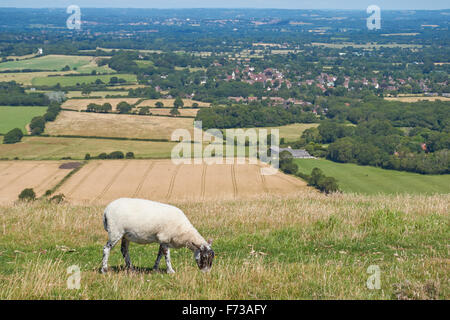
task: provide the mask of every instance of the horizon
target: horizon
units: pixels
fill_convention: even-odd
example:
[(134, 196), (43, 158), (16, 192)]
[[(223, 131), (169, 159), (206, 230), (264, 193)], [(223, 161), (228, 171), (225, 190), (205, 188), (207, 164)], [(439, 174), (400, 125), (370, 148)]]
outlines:
[(58, 1), (52, 0), (42, 0), (37, 3), (33, 0), (0, 0), (0, 8), (19, 8), (28, 9), (46, 8), (50, 9), (65, 8), (71, 5), (77, 5), (83, 8), (130, 9), (223, 9), (268, 9), (291, 10), (355, 10), (359, 11), (364, 10), (370, 5), (378, 5), (382, 10), (397, 11), (405, 11), (416, 10), (425, 11), (446, 10), (450, 9), (450, 7), (447, 0), (437, 0), (430, 3), (423, 3), (423, 1), (413, 0), (400, 0), (393, 3), (389, 0), (349, 0), (345, 1), (329, 0), (307, 0), (303, 1), (291, 0), (280, 0), (276, 2), (268, 0), (228, 0), (228, 5), (224, 6), (223, 2), (216, 0), (167, 0), (162, 4), (149, 3), (145, 0), (130, 0), (125, 2), (121, 0), (77, 0), (79, 1), (67, 0)]

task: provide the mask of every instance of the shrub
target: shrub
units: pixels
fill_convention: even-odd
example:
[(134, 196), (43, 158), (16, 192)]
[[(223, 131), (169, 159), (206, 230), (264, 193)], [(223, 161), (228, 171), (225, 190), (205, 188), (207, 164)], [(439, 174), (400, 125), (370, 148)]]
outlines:
[(85, 156), (85, 160), (90, 160), (91, 158), (90, 154), (88, 152)]
[(293, 174), (297, 173), (298, 169), (298, 165), (293, 162), (287, 162), (280, 165), (280, 168), (284, 173), (289, 174)]
[(135, 157), (134, 153), (132, 152), (127, 152), (126, 154), (126, 158), (129, 159), (134, 159)]
[(6, 144), (13, 144), (21, 141), (23, 135), (22, 131), (18, 128), (15, 128), (8, 132), (4, 137), (3, 143)]
[(98, 155), (98, 159), (107, 159), (108, 157), (109, 156), (105, 153), (102, 153)]
[(63, 194), (59, 194), (54, 196), (48, 201), (58, 204), (62, 203), (65, 199), (65, 195)]
[(118, 151), (116, 151), (111, 153), (108, 156), (109, 159), (123, 159), (125, 157), (123, 153), (124, 152)]
[(33, 136), (34, 135), (39, 135), (44, 132), (45, 126), (45, 118), (42, 116), (38, 116), (36, 117), (35, 117), (31, 120), (30, 127)]
[(29, 188), (28, 188), (26, 189), (25, 189), (20, 193), (18, 198), (19, 198), (20, 201), (32, 201), (36, 200), (36, 195), (33, 189)]

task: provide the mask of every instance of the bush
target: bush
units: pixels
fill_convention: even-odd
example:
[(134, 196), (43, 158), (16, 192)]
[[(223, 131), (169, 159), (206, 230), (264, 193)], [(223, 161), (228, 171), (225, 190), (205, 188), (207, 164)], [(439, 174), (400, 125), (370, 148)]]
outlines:
[(287, 163), (282, 163), (280, 166), (280, 168), (284, 173), (289, 174), (296, 174), (298, 170), (298, 165), (293, 162), (285, 162)]
[(98, 159), (107, 159), (108, 157), (109, 156), (105, 153), (102, 153), (98, 155)]
[(22, 137), (23, 137), (23, 133), (19, 128), (15, 128), (8, 132), (4, 137), (3, 144), (13, 144), (21, 141)]
[(35, 201), (36, 199), (36, 195), (33, 189), (29, 188), (28, 189), (24, 189), (19, 195), (19, 197), (18, 197), (20, 201)]
[(65, 195), (63, 194), (60, 194), (53, 196), (49, 201), (53, 203), (59, 204), (63, 202), (64, 202), (65, 198)]
[(133, 152), (130, 152), (126, 153), (126, 158), (129, 159), (134, 159), (135, 157), (134, 153)]
[(116, 151), (111, 153), (108, 156), (109, 159), (123, 159), (125, 157), (123, 153), (124, 152), (118, 151)]
[(38, 116), (36, 117), (35, 117), (31, 120), (30, 127), (33, 136), (34, 135), (39, 135), (44, 132), (45, 126), (45, 118), (42, 116)]
[(88, 152), (85, 156), (85, 160), (90, 160), (91, 158), (90, 154)]

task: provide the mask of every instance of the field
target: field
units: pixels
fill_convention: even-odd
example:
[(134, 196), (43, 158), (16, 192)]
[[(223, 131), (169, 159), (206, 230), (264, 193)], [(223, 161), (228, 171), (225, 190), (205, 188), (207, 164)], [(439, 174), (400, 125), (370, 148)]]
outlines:
[(383, 99), (390, 101), (394, 101), (407, 102), (412, 103), (420, 101), (434, 101), (438, 100), (445, 101), (450, 101), (450, 98), (446, 97), (436, 97), (418, 96), (413, 96), (409, 97), (386, 97)]
[(177, 129), (186, 129), (193, 132), (193, 119), (187, 118), (159, 117), (131, 115), (86, 113), (67, 111), (62, 111), (55, 122), (47, 123), (46, 128), (46, 133), (53, 135), (67, 135), (90, 136), (115, 137), (143, 138), (152, 139), (171, 139), (172, 132)]
[(50, 71), (59, 71), (67, 65), (72, 69), (76, 68), (77, 72), (86, 73), (90, 72), (93, 70), (104, 73), (106, 72), (110, 73), (114, 71), (106, 66), (98, 67), (96, 63), (96, 58), (88, 56), (52, 55), (48, 55), (29, 59), (0, 63), (0, 70), (17, 70), (28, 69)]
[(58, 83), (62, 86), (74, 86), (78, 83), (81, 84), (85, 83), (86, 84), (94, 83), (98, 78), (105, 83), (108, 83), (112, 77), (116, 77), (121, 78), (125, 80), (130, 83), (131, 82), (137, 82), (136, 75), (130, 74), (120, 74), (114, 75), (103, 75), (81, 76), (64, 76), (42, 77), (36, 77), (32, 79), (32, 85), (39, 86), (53, 86), (58, 84)]
[(422, 45), (412, 44), (397, 44), (399, 43), (382, 44), (374, 43), (358, 44), (350, 42), (344, 42), (342, 43), (311, 43), (312, 46), (319, 46), (331, 48), (340, 49), (347, 47), (351, 47), (356, 48), (370, 50), (382, 48), (401, 48), (405, 49), (407, 48), (412, 49), (416, 48), (420, 48), (424, 47)]
[(32, 85), (33, 79), (38, 78), (44, 78), (50, 75), (60, 75), (73, 74), (74, 72), (75, 71), (60, 72), (62, 71), (58, 72), (29, 72), (7, 73), (0, 73), (0, 81), (4, 82), (15, 81), (20, 84), (25, 85)]
[(297, 159), (294, 161), (298, 164), (300, 172), (310, 174), (314, 167), (320, 168), (327, 176), (331, 176), (337, 179), (340, 187), (344, 192), (348, 192), (366, 194), (393, 194), (402, 193), (417, 194), (450, 193), (450, 175), (422, 175), (413, 173), (389, 170), (366, 166), (360, 166), (353, 164), (343, 164), (332, 162), (327, 160), (305, 159)]
[(284, 175), (280, 172), (272, 176), (262, 176), (260, 172), (261, 166), (248, 164), (222, 165), (190, 164), (174, 165), (171, 160), (108, 160), (106, 161), (91, 161), (67, 181), (63, 185), (58, 191), (64, 194), (71, 203), (82, 203), (105, 204), (117, 198), (124, 197), (134, 197), (154, 200), (163, 202), (179, 200), (190, 200), (194, 201), (250, 198), (267, 194), (275, 195), (296, 193), (307, 188), (304, 182), (296, 178)]
[(117, 104), (123, 101), (124, 101), (130, 104), (135, 104), (138, 100), (139, 102), (139, 98), (109, 98), (99, 99), (93, 98), (95, 99), (70, 99), (64, 102), (61, 107), (65, 109), (78, 110), (76, 111), (86, 110), (87, 106), (92, 103), (96, 104), (101, 105), (105, 103), (110, 103), (115, 111)]
[[(450, 293), (448, 278), (449, 262), (448, 246), (449, 232), (449, 195), (433, 196), (361, 196), (342, 194), (327, 196), (314, 192), (302, 192), (288, 197), (263, 196), (259, 198), (233, 201), (170, 201), (182, 209), (203, 236), (214, 239), (213, 248), (216, 254), (211, 273), (200, 273), (188, 249), (172, 250), (172, 261), (176, 274), (166, 274), (163, 261), (162, 272), (152, 272), (151, 268), (157, 253), (157, 245), (130, 245), (131, 260), (138, 269), (134, 272), (126, 272), (119, 245), (112, 250), (110, 261), (111, 270), (106, 276), (99, 273), (103, 247), (107, 239), (102, 223), (103, 206), (77, 206), (66, 204), (57, 205), (41, 202), (0, 207), (0, 299), (449, 299)], [(68, 266), (77, 265), (81, 271), (80, 290), (67, 290)], [(368, 290), (366, 283), (371, 275), (368, 271), (369, 266), (377, 266), (380, 270), (381, 290)]]
[(20, 128), (23, 132), (27, 134), (26, 125), (29, 124), (33, 117), (38, 116), (45, 114), (47, 107), (21, 107), (13, 106), (15, 107), (7, 106), (0, 106), (0, 133), (6, 133), (11, 130), (15, 128)]
[[(164, 107), (173, 107), (175, 99), (149, 99), (141, 102), (138, 106), (139, 107), (154, 107), (156, 106), (156, 102), (162, 102), (164, 105)], [(189, 99), (182, 99), (185, 107), (192, 107), (193, 102), (194, 103), (198, 103), (199, 107), (208, 107), (211, 105), (208, 103), (202, 102)]]
[(106, 97), (107, 95), (112, 96), (128, 96), (128, 91), (95, 91), (91, 92), (88, 96), (82, 95), (81, 91), (69, 91), (66, 95), (67, 98), (84, 97), (94, 96), (99, 97)]
[(132, 141), (128, 140), (116, 140), (102, 139), (80, 138), (39, 137), (23, 137), (22, 142), (12, 145), (1, 144), (4, 137), (0, 137), (0, 158), (4, 158), (13, 159), (17, 157), (22, 160), (58, 160), (64, 157), (69, 157), (72, 159), (83, 160), (88, 152), (92, 156), (96, 156), (102, 152), (109, 153), (114, 151), (133, 152), (136, 158), (170, 158), (171, 151), (177, 143), (173, 142)]
[[(148, 111), (150, 111), (152, 115), (159, 115), (170, 116), (171, 108), (152, 108)], [(178, 110), (181, 116), (196, 117), (197, 113), (198, 113), (199, 109), (188, 109), (182, 108)]]
[(14, 162), (10, 161), (0, 161), (0, 204), (10, 203), (15, 200), (16, 200), (21, 191), (26, 188), (33, 188), (38, 197), (43, 195), (48, 190), (57, 185), (71, 170), (63, 169), (59, 168), (63, 162), (49, 161), (42, 161), (24, 162), (18, 161)]

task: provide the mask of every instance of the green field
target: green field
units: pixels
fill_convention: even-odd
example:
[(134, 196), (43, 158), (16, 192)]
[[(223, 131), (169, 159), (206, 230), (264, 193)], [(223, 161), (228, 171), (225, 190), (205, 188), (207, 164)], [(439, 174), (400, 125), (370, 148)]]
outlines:
[(353, 164), (343, 164), (321, 159), (297, 159), (294, 161), (298, 164), (300, 172), (310, 174), (314, 167), (320, 168), (327, 176), (331, 176), (337, 179), (341, 191), (348, 192), (366, 194), (395, 194), (400, 193), (421, 194), (450, 193), (450, 175), (425, 175), (384, 169), (367, 166), (360, 166)]
[(93, 60), (95, 58), (88, 56), (80, 56), (58, 55), (49, 55), (45, 56), (17, 61), (12, 61), (8, 62), (0, 63), (0, 70), (18, 70), (25, 69), (42, 70), (46, 70), (59, 71), (67, 65), (72, 69), (76, 68), (80, 72), (86, 72), (93, 69), (91, 68), (99, 68)]
[(124, 79), (129, 83), (133, 83), (137, 81), (136, 75), (130, 74), (118, 74), (116, 75), (103, 75), (81, 76), (66, 76), (44, 77), (37, 77), (32, 80), (32, 84), (36, 86), (53, 86), (58, 83), (62, 86), (74, 86), (78, 83), (81, 84), (85, 83), (86, 84), (94, 83), (98, 78), (105, 83), (109, 82), (111, 77), (116, 77)]
[(30, 123), (30, 122), (33, 117), (45, 114), (47, 107), (18, 107), (4, 106), (0, 106), (0, 133), (6, 133), (11, 130), (15, 128), (19, 128), (25, 133), (27, 133), (25, 126)]
[[(102, 222), (103, 206), (79, 206), (71, 204), (51, 205), (42, 200), (32, 204), (17, 204), (0, 208), (0, 226), (4, 226), (0, 240), (0, 299), (251, 299), (449, 299), (450, 293), (448, 277), (449, 195), (368, 196), (348, 194), (323, 195), (316, 192), (304, 192), (290, 197), (265, 197), (249, 200), (186, 202), (171, 203), (182, 209), (203, 237), (215, 239), (212, 246), (216, 254), (211, 272), (206, 274), (198, 270), (191, 251), (186, 248), (171, 251), (174, 274), (165, 273), (166, 265), (162, 259), (160, 272), (151, 271), (158, 249), (157, 244), (147, 245), (130, 244), (130, 258), (137, 270), (130, 272), (125, 270), (119, 243), (111, 252), (108, 275), (99, 274), (103, 249), (107, 239)], [(77, 265), (81, 270), (80, 290), (67, 289), (68, 272), (67, 267)], [(381, 289), (370, 290), (366, 285), (371, 274), (368, 266), (378, 266)]]

